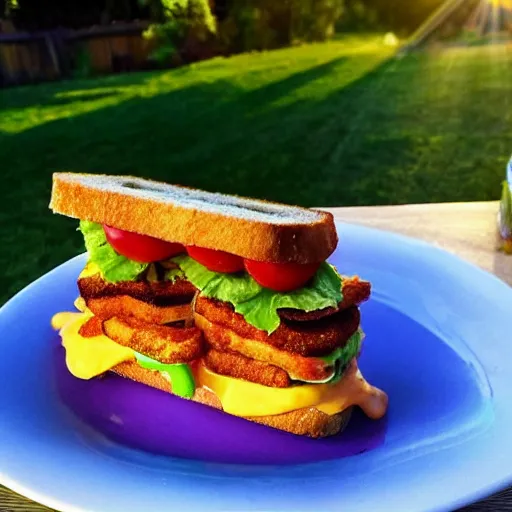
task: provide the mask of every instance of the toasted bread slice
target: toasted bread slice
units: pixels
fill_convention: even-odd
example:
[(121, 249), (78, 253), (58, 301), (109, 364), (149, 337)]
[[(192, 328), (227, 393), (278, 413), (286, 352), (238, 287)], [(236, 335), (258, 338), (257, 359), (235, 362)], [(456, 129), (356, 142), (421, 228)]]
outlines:
[(330, 213), (258, 200), (207, 192), (128, 176), (114, 176), (66, 173), (54, 173), (50, 207), (54, 212), (72, 217), (110, 225), (117, 228), (142, 234), (173, 242), (225, 251), (242, 257), (261, 261), (309, 263), (323, 261), (334, 251), (338, 240), (333, 217)]
[(314, 438), (319, 438), (331, 436), (338, 434), (344, 430), (348, 424), (350, 420), (352, 412), (352, 406), (341, 412), (333, 415), (326, 414), (314, 408), (304, 408), (278, 415), (265, 416), (261, 417), (248, 417), (246, 419), (271, 427), (289, 432), (298, 435), (302, 435)]
[[(330, 436), (340, 433), (346, 426), (351, 418), (352, 407), (333, 415), (325, 414), (314, 407), (299, 409), (278, 415), (251, 417), (246, 417), (245, 419), (294, 434), (307, 436), (315, 438)], [(166, 392), (172, 393), (171, 385), (160, 373), (142, 368), (135, 362), (124, 362), (114, 367), (112, 371), (121, 376), (143, 384), (148, 385)], [(206, 388), (200, 387), (196, 391), (192, 400), (219, 409), (223, 409), (220, 401), (214, 393)]]

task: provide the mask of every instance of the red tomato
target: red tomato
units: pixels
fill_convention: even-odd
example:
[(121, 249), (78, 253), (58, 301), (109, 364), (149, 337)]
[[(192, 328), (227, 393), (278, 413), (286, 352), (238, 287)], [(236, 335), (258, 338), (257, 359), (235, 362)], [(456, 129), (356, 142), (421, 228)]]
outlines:
[(187, 246), (187, 251), (190, 256), (210, 270), (212, 271), (224, 273), (232, 273), (244, 270), (244, 263), (242, 258), (238, 256), (222, 251), (198, 247), (196, 246)]
[(318, 270), (320, 263), (303, 264), (295, 263), (276, 263), (262, 262), (245, 259), (245, 267), (247, 271), (261, 286), (280, 292), (288, 292), (300, 288), (305, 285)]
[(150, 236), (138, 234), (133, 232), (125, 231), (105, 225), (102, 225), (108, 242), (114, 249), (118, 253), (132, 260), (143, 263), (148, 263), (163, 260), (186, 251), (182, 244), (167, 242)]

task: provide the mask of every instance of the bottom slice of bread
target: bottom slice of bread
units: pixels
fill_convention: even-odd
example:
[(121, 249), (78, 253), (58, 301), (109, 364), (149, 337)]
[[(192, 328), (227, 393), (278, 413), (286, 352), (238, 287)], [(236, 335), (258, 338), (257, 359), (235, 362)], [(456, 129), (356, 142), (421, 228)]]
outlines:
[[(251, 417), (244, 418), (273, 428), (300, 435), (316, 438), (330, 436), (340, 433), (347, 425), (351, 417), (352, 407), (331, 416), (316, 409), (311, 407), (299, 409), (278, 415)], [(121, 376), (146, 385), (171, 393), (170, 383), (159, 373), (141, 367), (135, 361), (119, 363), (111, 371)], [(201, 387), (196, 390), (192, 400), (219, 409), (223, 409), (218, 397), (208, 389)]]

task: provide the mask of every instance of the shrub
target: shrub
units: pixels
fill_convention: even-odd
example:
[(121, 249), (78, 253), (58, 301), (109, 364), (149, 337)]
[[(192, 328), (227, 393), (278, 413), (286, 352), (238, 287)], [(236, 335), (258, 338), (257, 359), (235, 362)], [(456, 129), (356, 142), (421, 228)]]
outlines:
[[(223, 49), (227, 53), (269, 49), (277, 47), (277, 35), (271, 26), (270, 21), (270, 17), (271, 9), (264, 5), (264, 1), (260, 2), (252, 1), (239, 1), (231, 7), (228, 17), (219, 25), (219, 36)], [(272, 2), (268, 2), (269, 7)], [(258, 3), (263, 4), (258, 7)]]
[(381, 23), (376, 9), (363, 0), (347, 0), (345, 4), (345, 9), (343, 17), (338, 22), (336, 28), (341, 31), (362, 31), (366, 32), (378, 30), (382, 30), (383, 27)]
[(234, 52), (270, 49), (307, 41), (322, 41), (333, 35), (335, 26), (343, 11), (343, 0), (236, 0), (230, 8), (228, 17), (219, 26), (219, 37), (225, 50), (229, 52)]
[(323, 41), (333, 36), (336, 22), (340, 19), (343, 12), (343, 2), (339, 0), (296, 0), (294, 3), (294, 14), (292, 20), (291, 35), (293, 40), (306, 41), (310, 42), (315, 41)]
[(151, 56), (160, 63), (167, 64), (177, 64), (194, 61), (213, 56), (215, 44), (216, 24), (209, 5), (208, 0), (161, 0), (161, 10), (163, 22), (153, 24), (144, 32), (144, 36), (153, 49)]

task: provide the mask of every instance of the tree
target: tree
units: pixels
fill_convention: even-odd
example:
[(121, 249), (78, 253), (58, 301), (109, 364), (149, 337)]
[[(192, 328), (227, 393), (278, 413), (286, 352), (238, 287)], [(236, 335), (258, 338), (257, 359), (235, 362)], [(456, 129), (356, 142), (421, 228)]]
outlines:
[(424, 20), (441, 5), (444, 0), (423, 0), (419, 1), (413, 0), (346, 0), (348, 16), (347, 17), (351, 23), (377, 27), (403, 34), (409, 34), (419, 27)]
[(150, 0), (153, 4), (154, 14), (162, 18), (162, 22), (153, 23), (145, 32), (144, 37), (154, 49), (152, 53), (153, 58), (163, 63), (170, 63), (177, 64), (199, 60), (213, 56), (215, 52), (216, 21), (211, 11), (208, 0), (159, 0), (160, 6), (156, 11), (157, 6), (155, 0)]

